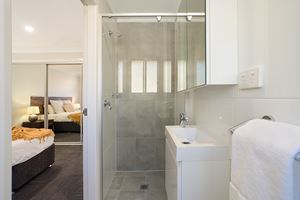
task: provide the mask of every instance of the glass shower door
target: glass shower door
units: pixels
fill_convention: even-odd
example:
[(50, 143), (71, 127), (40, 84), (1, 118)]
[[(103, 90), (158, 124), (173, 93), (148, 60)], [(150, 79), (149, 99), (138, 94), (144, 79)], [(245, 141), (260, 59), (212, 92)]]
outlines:
[(115, 100), (117, 98), (116, 87), (116, 43), (117, 38), (116, 24), (113, 19), (107, 19), (103, 21), (102, 42), (103, 47), (102, 56), (103, 75), (102, 79), (103, 83), (102, 91), (103, 109), (103, 118), (102, 141), (102, 174), (103, 196), (105, 196), (108, 192), (109, 187), (113, 179), (116, 168), (116, 124), (115, 115), (116, 111)]
[[(132, 199), (139, 198), (141, 194), (140, 188), (145, 188), (145, 196), (141, 200), (147, 199), (146, 196), (151, 196), (151, 191), (146, 188), (158, 188), (158, 194), (164, 197), (165, 193), (164, 187), (165, 153), (165, 145), (164, 126), (174, 124), (174, 102), (176, 65), (175, 60), (175, 27), (176, 17), (159, 17), (154, 16), (144, 17), (126, 17), (104, 17), (102, 27), (102, 46), (103, 100), (105, 105), (103, 111), (102, 149), (103, 155), (103, 195), (111, 200), (117, 189), (119, 199), (126, 199), (127, 191), (127, 181), (133, 181), (135, 194)], [(123, 184), (116, 189), (113, 180), (124, 179)], [(114, 171), (118, 173), (114, 178)]]

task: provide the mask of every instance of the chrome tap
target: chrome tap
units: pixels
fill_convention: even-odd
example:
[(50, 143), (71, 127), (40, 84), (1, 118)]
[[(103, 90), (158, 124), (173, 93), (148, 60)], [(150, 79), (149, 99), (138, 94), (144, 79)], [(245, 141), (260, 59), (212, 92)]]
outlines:
[(186, 115), (185, 113), (180, 113), (179, 116), (179, 123), (180, 127), (184, 128), (189, 125), (189, 119)]
[(106, 100), (104, 100), (104, 107), (108, 107), (109, 110), (112, 110), (112, 105), (110, 101)]

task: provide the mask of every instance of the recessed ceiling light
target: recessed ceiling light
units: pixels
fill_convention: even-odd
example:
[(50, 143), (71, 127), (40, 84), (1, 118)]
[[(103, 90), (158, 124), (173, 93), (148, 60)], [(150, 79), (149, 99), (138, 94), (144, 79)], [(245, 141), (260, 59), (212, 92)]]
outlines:
[(28, 25), (26, 25), (25, 27), (24, 25), (24, 29), (26, 32), (33, 33), (34, 32), (34, 28), (32, 26)]

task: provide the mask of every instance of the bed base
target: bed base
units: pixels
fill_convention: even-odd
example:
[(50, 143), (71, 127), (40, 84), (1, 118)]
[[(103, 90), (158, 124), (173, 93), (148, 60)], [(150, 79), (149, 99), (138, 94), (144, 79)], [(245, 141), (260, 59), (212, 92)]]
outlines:
[(55, 160), (55, 146), (53, 143), (52, 145), (37, 155), (30, 159), (24, 162), (19, 164), (12, 167), (12, 190), (13, 192), (18, 190), (27, 183), (35, 177), (47, 169), (54, 164)]
[(80, 133), (81, 128), (80, 125), (79, 125), (74, 122), (54, 122), (54, 132), (57, 133)]

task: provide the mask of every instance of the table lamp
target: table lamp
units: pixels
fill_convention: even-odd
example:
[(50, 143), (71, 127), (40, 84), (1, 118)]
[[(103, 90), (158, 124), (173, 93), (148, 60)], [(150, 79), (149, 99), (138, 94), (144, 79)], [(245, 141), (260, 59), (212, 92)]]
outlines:
[(37, 106), (31, 106), (27, 108), (27, 112), (29, 116), (28, 119), (30, 122), (34, 122), (38, 120), (38, 118), (37, 114), (41, 113), (40, 112), (39, 107)]

